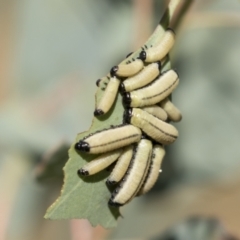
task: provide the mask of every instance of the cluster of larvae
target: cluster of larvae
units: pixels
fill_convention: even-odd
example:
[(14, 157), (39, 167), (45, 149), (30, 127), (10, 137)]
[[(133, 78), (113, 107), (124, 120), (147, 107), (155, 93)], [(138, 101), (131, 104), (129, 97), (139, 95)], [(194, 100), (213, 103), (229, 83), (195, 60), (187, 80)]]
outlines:
[(116, 161), (116, 164), (107, 180), (107, 184), (111, 185), (117, 184), (108, 203), (111, 206), (121, 206), (127, 203), (137, 195), (141, 195), (149, 191), (155, 183), (158, 177), (165, 152), (164, 146), (172, 143), (178, 138), (178, 132), (176, 128), (168, 122), (172, 121), (179, 122), (182, 117), (180, 112), (168, 98), (180, 82), (177, 73), (172, 69), (161, 73), (161, 65), (174, 43), (175, 35), (172, 29), (167, 29), (158, 45), (148, 48), (144, 47), (137, 58), (114, 67), (110, 71), (109, 80), (104, 93), (94, 112), (96, 117), (107, 113), (113, 105), (119, 90), (121, 93), (125, 109), (122, 125), (116, 126), (97, 132), (85, 137), (75, 144), (75, 150), (85, 152), (92, 154), (102, 154), (78, 170), (78, 174), (85, 176), (92, 175), (106, 168)]

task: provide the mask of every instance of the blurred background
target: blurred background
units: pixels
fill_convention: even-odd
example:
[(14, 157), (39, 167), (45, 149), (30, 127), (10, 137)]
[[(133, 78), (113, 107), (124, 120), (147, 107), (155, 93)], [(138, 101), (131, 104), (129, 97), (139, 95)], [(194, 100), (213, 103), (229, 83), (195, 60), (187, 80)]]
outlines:
[[(121, 210), (124, 218), (120, 218), (118, 228), (111, 230), (105, 230), (100, 227), (93, 229), (85, 220), (57, 221), (43, 220), (46, 209), (59, 195), (62, 179), (61, 169), (67, 159), (67, 147), (75, 140), (76, 134), (90, 128), (94, 108), (95, 80), (106, 75), (112, 66), (120, 62), (128, 53), (137, 49), (144, 43), (153, 31), (162, 15), (165, 1), (153, 0), (41, 0), (32, 1), (0, 0), (0, 179), (0, 240), (33, 240), (121, 239), (160, 239), (164, 240), (213, 239), (240, 239), (240, 129), (239, 125), (240, 119), (240, 0), (210, 0), (194, 1), (177, 32), (177, 40), (171, 56), (173, 67), (180, 74), (180, 85), (173, 95), (173, 100), (176, 106), (181, 109), (183, 116), (182, 122), (175, 125), (181, 134), (177, 142), (169, 148), (162, 167), (163, 171), (154, 189), (145, 196), (136, 199)], [(36, 181), (36, 175), (40, 176), (45, 167), (51, 165), (55, 175), (51, 171), (52, 181), (42, 182)], [(53, 152), (61, 146), (62, 151)], [(231, 235), (237, 238), (226, 238)]]

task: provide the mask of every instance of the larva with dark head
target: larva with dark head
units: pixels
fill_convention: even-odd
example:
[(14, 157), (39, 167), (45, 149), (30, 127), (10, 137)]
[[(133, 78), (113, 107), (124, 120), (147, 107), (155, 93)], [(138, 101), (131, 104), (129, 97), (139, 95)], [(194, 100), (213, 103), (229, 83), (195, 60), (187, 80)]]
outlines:
[(112, 151), (101, 155), (95, 159), (91, 161), (78, 170), (78, 174), (80, 175), (84, 175), (86, 176), (95, 174), (101, 171), (109, 166), (118, 159), (122, 152), (122, 149), (119, 149)]
[(117, 95), (119, 86), (120, 85), (120, 81), (118, 78), (114, 77), (112, 77), (109, 82), (105, 91), (98, 105), (97, 106), (95, 112), (94, 110), (94, 115), (97, 116), (102, 115), (108, 112), (112, 106)]
[(141, 139), (137, 146), (136, 151), (132, 159), (128, 170), (122, 181), (121, 181), (119, 185), (114, 191), (109, 201), (109, 205), (114, 206), (121, 206), (125, 204), (131, 200), (137, 193), (142, 184), (148, 168), (149, 168), (150, 158), (151, 160), (152, 147), (152, 143), (150, 140), (146, 139)]
[(80, 151), (87, 152), (91, 154), (97, 154), (106, 152), (121, 148), (136, 142), (140, 141), (141, 137), (141, 130), (138, 128), (134, 126), (130, 125), (120, 125), (122, 126), (118, 126), (92, 134), (84, 138), (75, 144), (75, 149)]
[(162, 143), (160, 144), (167, 145), (172, 143), (177, 139), (178, 135), (178, 132), (176, 128), (172, 125), (161, 120), (146, 112), (141, 109), (137, 108), (131, 108), (133, 109), (128, 109), (125, 111), (124, 118), (125, 121), (135, 126), (140, 128), (145, 134), (157, 142)]
[(181, 121), (182, 117), (182, 115), (180, 111), (169, 99), (170, 98), (167, 98), (162, 101), (161, 101), (159, 105), (165, 110), (167, 114), (169, 119), (174, 122), (178, 122)]
[(128, 64), (121, 64), (117, 66), (112, 67), (112, 69), (110, 71), (111, 76), (126, 77), (130, 77), (138, 73), (144, 66), (143, 61), (141, 59), (137, 59)]
[(163, 121), (166, 121), (168, 117), (167, 113), (162, 108), (157, 105), (151, 105), (153, 106), (142, 107), (141, 109), (149, 113)]
[(151, 82), (160, 74), (161, 68), (161, 63), (159, 62), (150, 64), (147, 66), (141, 71), (136, 75), (127, 79), (120, 84), (120, 88), (122, 92), (130, 92), (134, 90), (142, 87), (145, 86)]
[(127, 106), (134, 107), (141, 107), (153, 105), (160, 102), (161, 101), (171, 94), (177, 86), (179, 82), (179, 80), (178, 76), (176, 72), (172, 70), (169, 70), (165, 72), (158, 78), (155, 81), (143, 88), (127, 93), (124, 94), (123, 97), (124, 104)]
[(170, 29), (167, 29), (163, 37), (157, 46), (155, 46), (146, 50), (144, 50), (140, 53), (139, 58), (146, 62), (154, 62), (162, 60), (169, 52), (173, 46), (175, 42), (175, 34), (173, 30), (169, 28)]
[(115, 166), (107, 180), (107, 184), (111, 185), (116, 183), (120, 181), (122, 179), (126, 172), (128, 168), (133, 155), (133, 145), (130, 145), (123, 149), (123, 151), (118, 160)]
[(159, 175), (159, 171), (161, 166), (162, 161), (165, 155), (165, 150), (163, 146), (156, 144), (158, 145), (154, 145), (152, 153), (152, 156), (150, 165), (146, 178), (143, 183), (137, 195), (141, 195), (146, 193), (153, 187), (157, 180)]

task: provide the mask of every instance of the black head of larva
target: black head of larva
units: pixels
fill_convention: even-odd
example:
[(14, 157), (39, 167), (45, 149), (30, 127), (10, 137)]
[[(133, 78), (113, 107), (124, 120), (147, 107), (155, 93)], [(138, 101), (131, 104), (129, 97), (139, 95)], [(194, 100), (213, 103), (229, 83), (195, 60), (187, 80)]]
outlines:
[(144, 50), (142, 51), (141, 51), (139, 55), (139, 59), (141, 59), (143, 61), (147, 60), (146, 59), (146, 57), (147, 55), (145, 50)]
[(116, 76), (116, 72), (118, 71), (118, 66), (115, 66), (111, 68), (110, 73), (110, 74), (112, 77)]
[(106, 183), (107, 185), (111, 186), (116, 184), (117, 182), (116, 181), (112, 181), (108, 179), (107, 178)]
[(131, 100), (131, 94), (128, 92), (124, 94), (122, 100), (123, 98), (123, 102), (125, 106), (130, 106)]
[(119, 89), (122, 94), (124, 94), (126, 92), (125, 88), (124, 83), (121, 83)]
[(104, 112), (100, 109), (96, 109), (94, 112), (94, 116), (99, 116), (104, 114)]
[(81, 151), (85, 152), (89, 152), (90, 151), (90, 147), (88, 143), (83, 141), (80, 141), (75, 144), (75, 149)]
[(101, 79), (97, 79), (99, 80), (96, 80), (96, 85), (98, 88), (101, 81)]
[(84, 176), (88, 176), (89, 174), (89, 172), (88, 171), (81, 168), (82, 169), (80, 169), (77, 171), (78, 175)]
[(124, 114), (123, 119), (124, 123), (130, 123), (131, 121), (132, 113), (132, 109), (131, 108), (127, 108), (124, 112)]
[(148, 139), (148, 136), (144, 133), (142, 133), (141, 139)]
[(158, 64), (158, 68), (160, 72), (162, 67), (161, 61), (155, 62)]

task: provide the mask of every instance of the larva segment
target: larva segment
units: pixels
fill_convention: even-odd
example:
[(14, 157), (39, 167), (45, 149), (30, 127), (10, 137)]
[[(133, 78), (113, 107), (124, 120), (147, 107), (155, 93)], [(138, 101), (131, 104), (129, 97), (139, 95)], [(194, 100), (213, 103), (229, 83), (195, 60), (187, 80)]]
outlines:
[(140, 141), (141, 137), (141, 130), (138, 128), (134, 126), (130, 125), (122, 125), (115, 128), (112, 128), (95, 133), (84, 138), (77, 143), (75, 145), (75, 149), (83, 152), (87, 152), (91, 154), (97, 154), (111, 151), (117, 149), (118, 149), (136, 142)]
[(97, 173), (108, 167), (110, 165), (115, 161), (117, 160), (117, 158), (121, 155), (122, 151), (122, 149), (118, 149), (101, 155), (95, 159), (91, 161), (78, 170), (78, 174), (81, 175), (92, 175)]
[(118, 187), (116, 188), (112, 194), (111, 198), (109, 201), (109, 205), (114, 206), (121, 206), (125, 204), (131, 200), (137, 193), (142, 184), (144, 177), (145, 174), (149, 166), (150, 158), (152, 150), (152, 144), (150, 140), (145, 139), (141, 139), (141, 140), (138, 144), (136, 150), (136, 152), (131, 161), (131, 163), (127, 172), (123, 179), (120, 183)]
[(122, 179), (126, 172), (128, 168), (133, 155), (133, 145), (132, 145), (125, 147), (117, 162), (115, 166), (107, 180), (107, 183), (110, 185), (114, 184), (118, 182)]
[(143, 61), (141, 59), (137, 59), (132, 62), (128, 64), (121, 64), (117, 66), (114, 66), (110, 71), (111, 76), (126, 77), (130, 77), (138, 73), (144, 66)]
[(153, 105), (161, 101), (171, 94), (177, 86), (179, 82), (179, 80), (178, 76), (176, 72), (172, 70), (169, 70), (165, 72), (158, 78), (155, 81), (143, 88), (127, 93), (123, 96), (123, 100), (125, 104), (126, 105), (132, 107), (141, 107)]
[(148, 49), (141, 52), (139, 58), (146, 62), (154, 62), (162, 60), (169, 52), (173, 46), (175, 42), (175, 34), (173, 30), (171, 29), (167, 29), (162, 39), (158, 45)]
[(150, 166), (152, 155), (153, 146), (152, 145), (153, 144), (151, 140), (151, 150), (149, 153), (148, 158), (148, 162), (146, 168), (146, 170), (143, 175), (142, 178), (141, 184), (139, 184), (138, 188), (135, 193), (133, 197), (130, 199), (132, 199), (136, 196), (137, 196), (138, 193), (142, 186), (144, 181), (146, 178), (148, 171), (148, 170)]
[(114, 77), (112, 77), (107, 85), (106, 89), (99, 103), (94, 112), (94, 115), (97, 116), (102, 115), (108, 112), (112, 106), (117, 95), (118, 89), (120, 84), (120, 80), (118, 78)]
[(163, 121), (166, 121), (168, 117), (167, 112), (166, 114), (165, 110), (157, 105), (151, 105), (153, 106), (142, 107), (141, 109), (149, 113)]
[(136, 108), (131, 109), (133, 110), (129, 109), (125, 111), (125, 115), (124, 117), (126, 122), (128, 122), (135, 126), (140, 128), (143, 132), (154, 140), (164, 145), (167, 145), (172, 143), (176, 140), (178, 136), (178, 132), (176, 128), (172, 125), (161, 120), (155, 117), (147, 112), (142, 110), (143, 109)]
[(174, 122), (178, 122), (181, 121), (182, 117), (182, 115), (180, 111), (169, 99), (170, 98), (167, 98), (162, 101), (161, 101), (159, 105), (166, 111), (169, 119)]
[(151, 82), (160, 74), (161, 68), (161, 63), (159, 62), (150, 64), (147, 66), (135, 76), (129, 78), (121, 83), (120, 88), (122, 92), (130, 92), (134, 90), (142, 87), (145, 86)]
[(159, 145), (155, 145), (153, 148), (151, 161), (150, 165), (146, 178), (143, 183), (137, 195), (141, 195), (146, 193), (153, 187), (157, 180), (159, 175), (159, 171), (161, 166), (162, 161), (165, 155), (165, 150), (163, 146)]

